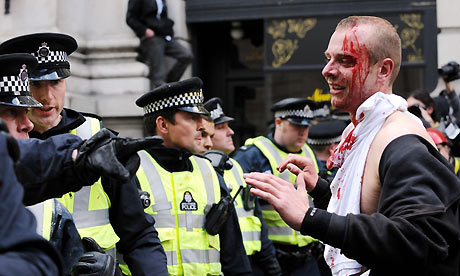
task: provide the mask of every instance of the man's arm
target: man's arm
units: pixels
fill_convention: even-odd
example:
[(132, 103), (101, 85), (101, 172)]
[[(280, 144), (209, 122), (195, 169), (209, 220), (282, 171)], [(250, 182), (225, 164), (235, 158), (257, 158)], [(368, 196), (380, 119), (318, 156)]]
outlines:
[(146, 25), (142, 23), (141, 19), (142, 9), (142, 5), (141, 0), (129, 0), (128, 5), (126, 17), (126, 22), (136, 34), (140, 38), (144, 36), (146, 31), (147, 27)]
[(109, 218), (112, 226), (120, 240), (117, 244), (117, 250), (123, 254), (125, 261), (133, 275), (167, 275), (166, 256), (159, 240), (157, 230), (153, 227), (155, 222), (152, 216), (144, 212), (139, 195), (136, 182), (137, 178), (133, 177), (128, 183), (118, 183), (113, 180), (103, 178), (102, 183), (105, 191), (109, 197), (111, 202), (111, 206), (109, 210)]
[(20, 174), (20, 182), (24, 188), (24, 197), (23, 202), (27, 205), (32, 205), (50, 198), (54, 198), (59, 197), (68, 192), (73, 191), (77, 191), (84, 185), (89, 185), (92, 183), (82, 183), (81, 178), (75, 175), (72, 153), (79, 146), (82, 141), (80, 137), (70, 134), (65, 134), (51, 137), (46, 140), (31, 139), (23, 140), (17, 140), (21, 151), (19, 164), (16, 169)]

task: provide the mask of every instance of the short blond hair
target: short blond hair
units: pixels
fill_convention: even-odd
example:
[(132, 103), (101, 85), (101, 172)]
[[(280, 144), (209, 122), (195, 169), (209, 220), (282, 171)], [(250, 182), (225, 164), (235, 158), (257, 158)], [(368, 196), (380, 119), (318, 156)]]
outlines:
[(373, 16), (351, 16), (341, 20), (338, 24), (335, 30), (352, 28), (358, 25), (368, 25), (376, 30), (373, 34), (373, 39), (368, 41), (368, 49), (370, 53), (370, 62), (375, 63), (386, 58), (391, 58), (394, 63), (394, 68), (390, 79), (390, 83), (392, 85), (400, 71), (401, 61), (401, 40), (394, 26), (388, 21), (382, 18)]

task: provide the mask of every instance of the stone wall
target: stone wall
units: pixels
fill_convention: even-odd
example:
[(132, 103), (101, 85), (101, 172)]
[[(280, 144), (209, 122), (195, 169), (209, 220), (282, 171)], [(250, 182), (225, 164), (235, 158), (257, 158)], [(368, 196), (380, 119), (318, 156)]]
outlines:
[[(95, 113), (103, 117), (105, 126), (115, 129), (125, 136), (138, 137), (143, 136), (142, 119), (142, 110), (133, 103), (141, 95), (149, 90), (148, 67), (144, 64), (136, 61), (139, 40), (125, 22), (125, 18), (128, 0), (42, 0), (38, 1), (26, 0), (11, 0), (9, 14), (5, 14), (0, 6), (0, 41), (24, 34), (38, 32), (60, 32), (72, 35), (77, 41), (80, 47), (70, 57), (72, 75), (67, 81), (66, 107), (85, 112)], [(175, 22), (175, 31), (178, 37), (189, 39), (185, 22), (185, 5), (183, 0), (168, 0), (168, 8), (170, 16)], [(189, 69), (183, 77), (191, 76)], [(5, 5), (2, 0), (0, 5)]]

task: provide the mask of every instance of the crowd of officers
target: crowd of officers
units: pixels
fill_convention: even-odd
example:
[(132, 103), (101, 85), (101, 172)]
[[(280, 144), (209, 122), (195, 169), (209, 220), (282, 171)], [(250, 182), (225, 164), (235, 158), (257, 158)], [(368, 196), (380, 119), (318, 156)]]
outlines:
[(288, 226), (270, 204), (254, 197), (242, 175), (249, 172), (263, 172), (278, 176), (295, 184), (295, 176), (287, 171), (280, 173), (277, 168), (282, 160), (290, 153), (313, 158), (318, 173), (327, 178), (335, 174), (325, 168), (328, 154), (340, 140), (340, 135), (347, 124), (341, 120), (331, 120), (328, 108), (305, 98), (287, 98), (273, 105), (274, 129), (266, 135), (248, 139), (243, 147), (236, 151), (232, 138), (234, 133), (228, 124), (234, 119), (225, 115), (220, 98), (213, 98), (204, 103), (201, 79), (193, 78), (160, 86), (140, 97), (135, 103), (144, 110), (144, 124), (148, 137), (139, 139), (117, 137), (117, 132), (102, 128), (99, 116), (64, 108), (66, 80), (70, 75), (69, 55), (77, 49), (77, 41), (68, 35), (55, 33), (37, 33), (14, 38), (0, 44), (0, 117), (2, 121), (0, 139), (1, 160), (0, 213), (1, 220), (0, 263), (7, 275), (268, 275), (330, 275), (322, 257), (322, 244), (314, 238), (302, 235)]

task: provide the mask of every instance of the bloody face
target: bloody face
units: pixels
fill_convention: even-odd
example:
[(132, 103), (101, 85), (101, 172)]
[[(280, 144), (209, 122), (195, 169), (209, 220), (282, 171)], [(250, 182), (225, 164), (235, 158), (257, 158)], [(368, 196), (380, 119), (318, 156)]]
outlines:
[(327, 63), (322, 72), (330, 88), (331, 100), (332, 105), (341, 110), (354, 114), (359, 106), (369, 97), (379, 90), (376, 82), (378, 71), (378, 64), (373, 64), (370, 60), (370, 53), (367, 45), (373, 30), (367, 25), (362, 25), (349, 28), (337, 29), (332, 36), (325, 54)]

